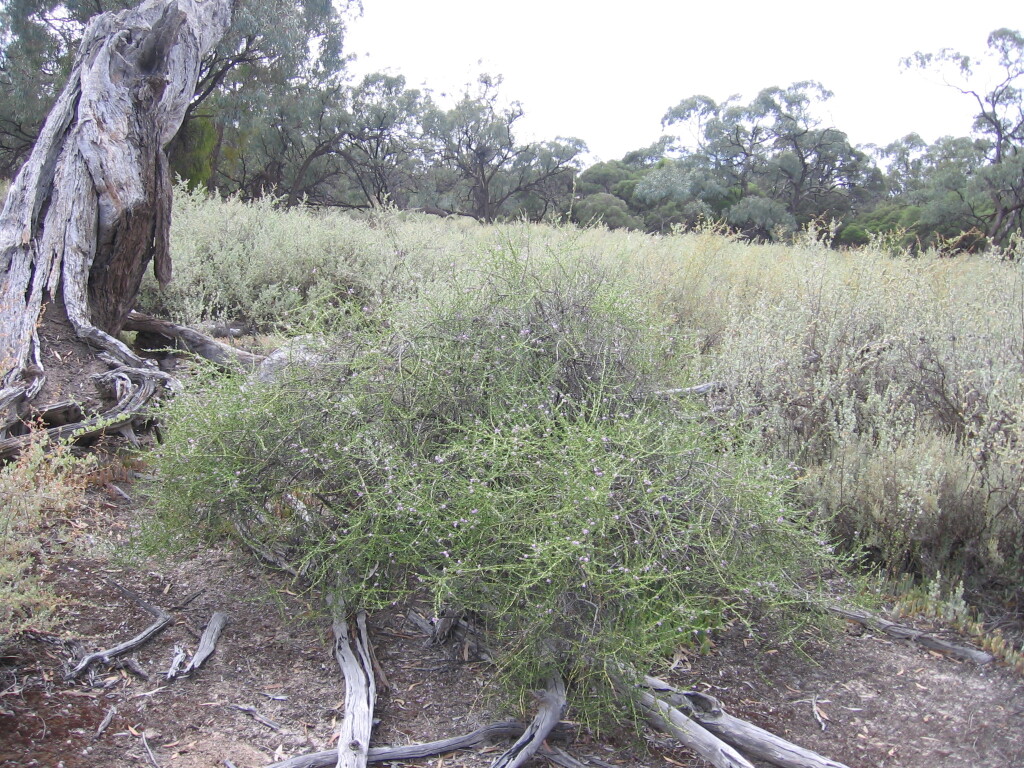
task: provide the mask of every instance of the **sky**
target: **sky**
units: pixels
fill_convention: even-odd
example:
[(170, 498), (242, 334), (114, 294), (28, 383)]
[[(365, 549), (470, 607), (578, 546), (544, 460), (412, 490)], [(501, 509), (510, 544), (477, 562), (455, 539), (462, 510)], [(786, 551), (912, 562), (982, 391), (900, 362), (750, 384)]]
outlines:
[(846, 132), (853, 144), (886, 144), (916, 130), (929, 143), (943, 135), (967, 135), (971, 129), (972, 101), (945, 84), (940, 74), (901, 70), (900, 59), (915, 52), (950, 48), (977, 55), (984, 53), (988, 33), (1002, 26), (1024, 31), (1024, 4), (1017, 0), (982, 0), (933, 2), (861, 0), (858, 4), (789, 0), (673, 2), (669, 0), (630, 0), (618, 3), (574, 0), (363, 0), (364, 13), (348, 22), (346, 52), (356, 55), (354, 74), (382, 71), (404, 75), (410, 87), (428, 87), (443, 104), (443, 93), (454, 99), (481, 73), (503, 76), (502, 96), (521, 102), (526, 114), (518, 125), (518, 141), (548, 140), (559, 136), (584, 139), (593, 161), (614, 159), (658, 140), (665, 111), (691, 95), (704, 94), (718, 101), (737, 93), (747, 100), (766, 87), (816, 79), (835, 94), (819, 113), (824, 122)]

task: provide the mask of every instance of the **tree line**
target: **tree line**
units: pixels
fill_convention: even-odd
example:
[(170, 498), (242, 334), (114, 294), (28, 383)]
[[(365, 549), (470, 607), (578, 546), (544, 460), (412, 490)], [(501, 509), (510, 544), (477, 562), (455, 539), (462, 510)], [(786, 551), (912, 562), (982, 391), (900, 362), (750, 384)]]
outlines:
[[(196, 91), (182, 127), (170, 148), (172, 169), (191, 185), (249, 198), (270, 194), (286, 203), (361, 209), (388, 205), (491, 222), (499, 219), (564, 220), (661, 232), (719, 221), (752, 239), (779, 240), (812, 222), (834, 226), (837, 243), (853, 245), (884, 235), (908, 245), (942, 244), (957, 249), (1010, 245), (1024, 226), (1024, 35), (1008, 28), (991, 32), (984, 54), (976, 58), (949, 49), (907, 57), (904, 67), (938, 70), (978, 107), (971, 135), (928, 142), (913, 133), (883, 147), (851, 145), (847, 134), (817, 117), (831, 93), (815, 80), (764, 89), (751, 100), (693, 95), (666, 110), (660, 142), (585, 168), (586, 144), (575, 137), (523, 143), (516, 136), (523, 107), (501, 95), (501, 77), (482, 75), (449, 106), (440, 105), (431, 91), (409, 87), (404, 77), (378, 72), (353, 81), (344, 52), (345, 25), (358, 10), (357, 0), (239, 0), (230, 31), (203, 63)], [(12, 177), (23, 162), (68, 71), (86, 21), (96, 13), (130, 7), (130, 0), (0, 0), (0, 177)], [(1000, 76), (983, 90), (973, 85), (981, 68)], [(678, 135), (696, 138), (684, 145)]]

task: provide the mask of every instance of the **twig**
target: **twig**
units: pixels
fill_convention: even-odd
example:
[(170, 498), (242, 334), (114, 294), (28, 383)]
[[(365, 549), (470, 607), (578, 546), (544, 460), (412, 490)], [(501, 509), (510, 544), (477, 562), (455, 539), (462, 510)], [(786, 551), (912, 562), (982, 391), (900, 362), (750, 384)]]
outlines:
[(228, 707), (250, 715), (258, 722), (275, 731), (280, 731), (282, 726), (262, 715), (253, 707), (245, 705), (232, 704)]
[(135, 592), (112, 581), (107, 582), (127, 596), (140, 607), (156, 617), (156, 621), (136, 636), (109, 649), (92, 653), (83, 657), (75, 667), (64, 676), (66, 680), (76, 679), (93, 664), (100, 661), (106, 663), (111, 659), (139, 647), (167, 627), (172, 622), (172, 616), (164, 610), (145, 601)]
[(148, 743), (145, 733), (143, 733), (141, 738), (149, 763), (155, 768), (161, 768), (154, 755)]
[(117, 712), (117, 708), (114, 705), (108, 708), (107, 712), (98, 727), (92, 739), (94, 741), (99, 739), (112, 721)]
[(202, 587), (191, 594), (180, 603), (172, 607), (171, 610), (176, 611), (181, 611), (206, 591), (206, 587)]

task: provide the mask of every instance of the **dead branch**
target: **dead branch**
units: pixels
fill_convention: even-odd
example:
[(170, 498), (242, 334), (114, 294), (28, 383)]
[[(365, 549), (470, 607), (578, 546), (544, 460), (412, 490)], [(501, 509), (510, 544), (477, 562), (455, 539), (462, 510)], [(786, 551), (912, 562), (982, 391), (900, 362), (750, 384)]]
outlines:
[(639, 695), (639, 703), (650, 724), (657, 729), (673, 736), (689, 749), (717, 768), (755, 768), (752, 764), (732, 747), (689, 718), (679, 710), (648, 692), (642, 691)]
[(988, 664), (995, 659), (992, 655), (980, 650), (949, 642), (904, 625), (897, 624), (866, 612), (846, 609), (835, 606), (829, 606), (828, 610), (847, 619), (895, 638), (915, 642), (931, 650), (982, 665)]
[(680, 691), (664, 681), (647, 675), (643, 682), (648, 688), (682, 711), (706, 730), (747, 755), (783, 768), (848, 768), (841, 763), (829, 759), (794, 744), (752, 724), (726, 713), (718, 700), (705, 694), (692, 691)]
[[(374, 747), (369, 750), (367, 758), (368, 763), (376, 763), (425, 758), (460, 750), (472, 749), (501, 738), (519, 737), (525, 732), (526, 726), (513, 720), (486, 725), (468, 734), (427, 743), (392, 747)], [(272, 764), (266, 768), (329, 768), (337, 763), (337, 749), (292, 758)]]
[(214, 651), (220, 635), (227, 623), (229, 618), (226, 613), (217, 611), (212, 616), (200, 639), (198, 646), (191, 660), (176, 676), (186, 676), (197, 670)]
[(76, 679), (95, 663), (100, 662), (107, 663), (113, 658), (124, 654), (141, 646), (158, 634), (172, 622), (172, 616), (164, 610), (145, 601), (135, 592), (113, 582), (108, 582), (113, 586), (150, 614), (156, 617), (156, 621), (136, 636), (109, 649), (88, 654), (80, 660), (76, 666), (65, 675), (65, 680), (72, 680)]
[(227, 369), (242, 368), (248, 370), (255, 370), (265, 358), (231, 346), (191, 328), (146, 315), (132, 310), (122, 328), (127, 331), (154, 333), (168, 338), (169, 346), (174, 346), (209, 360), (219, 366)]
[(534, 692), (538, 703), (538, 710), (534, 719), (521, 737), (507, 750), (492, 763), (492, 768), (519, 768), (531, 759), (544, 742), (548, 735), (560, 720), (566, 706), (566, 690), (564, 680), (557, 674), (549, 678), (546, 689)]
[(655, 391), (652, 394), (659, 397), (670, 397), (675, 396), (679, 397), (708, 395), (724, 391), (728, 388), (724, 382), (716, 381), (713, 381), (690, 387)]
[(369, 653), (364, 610), (357, 613), (357, 635), (351, 636), (343, 601), (338, 596), (328, 601), (335, 613), (333, 628), (335, 638), (334, 653), (345, 680), (345, 708), (338, 739), (337, 768), (361, 768), (367, 764), (369, 746), (373, 715), (376, 699), (376, 688), (371, 660)]

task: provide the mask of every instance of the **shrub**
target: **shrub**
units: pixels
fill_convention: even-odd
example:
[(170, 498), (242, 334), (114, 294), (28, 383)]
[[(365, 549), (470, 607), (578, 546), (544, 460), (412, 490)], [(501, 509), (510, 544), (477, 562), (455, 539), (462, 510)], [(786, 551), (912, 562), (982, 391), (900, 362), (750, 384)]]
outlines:
[(32, 441), (16, 460), (0, 468), (0, 568), (0, 642), (28, 627), (45, 628), (58, 601), (53, 592), (39, 579), (39, 567), (43, 559), (43, 537), (47, 529), (83, 503), (86, 475), (93, 465), (90, 461), (74, 458), (64, 446), (50, 446), (42, 439)]
[(421, 590), (433, 597), (437, 611), (452, 609), (475, 616), (486, 626), (506, 682), (522, 692), (554, 665), (573, 677), (582, 710), (593, 713), (593, 694), (607, 681), (605, 663), (652, 664), (680, 645), (704, 643), (707, 631), (731, 619), (784, 615), (794, 586), (833, 566), (827, 544), (784, 504), (789, 479), (751, 452), (739, 437), (708, 427), (700, 416), (650, 392), (663, 363), (665, 339), (628, 280), (584, 258), (548, 251), (513, 228), (448, 284), (395, 308), (388, 332), (354, 334), (326, 343), (327, 362), (270, 384), (221, 380), (174, 401), (166, 415), (166, 441), (158, 452), (155, 500), (164, 520), (193, 520), (198, 512), (208, 530), (228, 533), (290, 566), (324, 589), (342, 589), (350, 605), (377, 609)]

